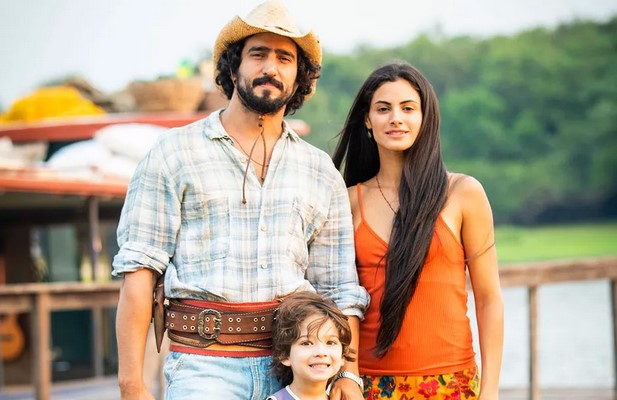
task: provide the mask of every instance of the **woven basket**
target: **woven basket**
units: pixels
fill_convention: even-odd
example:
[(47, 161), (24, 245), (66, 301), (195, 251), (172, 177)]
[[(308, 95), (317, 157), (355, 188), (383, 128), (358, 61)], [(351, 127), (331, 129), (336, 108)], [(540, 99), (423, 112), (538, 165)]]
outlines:
[(130, 84), (129, 89), (135, 100), (138, 109), (143, 112), (164, 111), (191, 112), (196, 110), (204, 95), (201, 78), (185, 79), (180, 79), (170, 78), (147, 82), (136, 81)]

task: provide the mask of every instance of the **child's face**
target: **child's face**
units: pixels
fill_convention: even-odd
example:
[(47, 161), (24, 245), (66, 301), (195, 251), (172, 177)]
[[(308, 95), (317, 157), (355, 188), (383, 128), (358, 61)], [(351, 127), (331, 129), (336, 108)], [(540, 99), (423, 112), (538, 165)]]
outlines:
[(308, 326), (314, 321), (323, 318), (321, 315), (311, 315), (300, 326), (300, 336), (291, 346), (289, 358), (281, 362), (292, 369), (294, 385), (303, 382), (308, 384), (321, 383), (326, 384), (328, 379), (332, 377), (339, 371), (343, 364), (342, 347), (337, 328), (331, 320), (327, 320), (321, 327), (310, 334), (308, 332)]

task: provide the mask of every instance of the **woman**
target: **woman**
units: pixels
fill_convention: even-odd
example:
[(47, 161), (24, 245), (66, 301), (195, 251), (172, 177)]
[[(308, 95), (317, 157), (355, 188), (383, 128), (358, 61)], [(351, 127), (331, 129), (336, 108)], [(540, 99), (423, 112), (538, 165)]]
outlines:
[[(428, 80), (410, 64), (396, 63), (379, 68), (368, 77), (354, 100), (333, 158), (335, 164), (342, 172), (348, 186), (355, 227), (356, 257), (361, 284), (369, 291), (372, 300), (360, 329), (359, 362), (365, 385), (364, 397), (371, 399), (406, 399), (417, 398), (444, 399), (498, 399), (498, 387), (503, 341), (503, 302), (500, 288), (491, 208), (480, 182), (469, 176), (447, 172), (440, 150), (438, 100)], [(477, 315), (480, 350), (482, 385), (477, 370), (470, 325), (467, 314), (466, 268), (469, 273)]]

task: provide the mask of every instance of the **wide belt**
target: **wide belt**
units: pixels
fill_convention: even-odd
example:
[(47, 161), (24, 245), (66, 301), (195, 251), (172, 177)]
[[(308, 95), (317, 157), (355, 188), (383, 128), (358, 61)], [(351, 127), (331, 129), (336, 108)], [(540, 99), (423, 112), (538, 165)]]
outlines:
[(272, 334), (271, 329), (274, 312), (279, 305), (278, 301), (263, 303), (227, 303), (170, 299), (165, 311), (165, 325), (170, 339), (186, 345), (202, 348), (206, 348), (214, 343), (227, 344), (237, 344), (260, 348), (272, 348)]

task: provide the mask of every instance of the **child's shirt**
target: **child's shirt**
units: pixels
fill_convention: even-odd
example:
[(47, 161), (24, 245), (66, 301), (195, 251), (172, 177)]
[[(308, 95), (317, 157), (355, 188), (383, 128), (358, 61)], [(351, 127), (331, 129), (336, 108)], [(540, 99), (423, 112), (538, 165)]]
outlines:
[(289, 386), (286, 386), (286, 387), (278, 391), (272, 395), (266, 398), (268, 399), (265, 400), (302, 400), (294, 394), (291, 390)]

